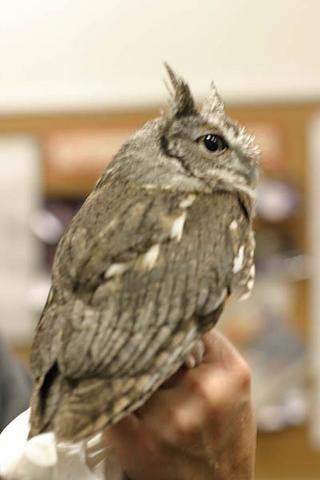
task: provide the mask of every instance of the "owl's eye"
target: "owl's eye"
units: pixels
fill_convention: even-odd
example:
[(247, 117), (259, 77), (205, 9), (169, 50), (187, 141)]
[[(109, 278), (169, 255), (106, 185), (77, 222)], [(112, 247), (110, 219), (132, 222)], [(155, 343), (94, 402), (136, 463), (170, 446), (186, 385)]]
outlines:
[(221, 152), (229, 148), (226, 142), (222, 136), (214, 134), (207, 134), (201, 138), (203, 144), (208, 151), (213, 152)]

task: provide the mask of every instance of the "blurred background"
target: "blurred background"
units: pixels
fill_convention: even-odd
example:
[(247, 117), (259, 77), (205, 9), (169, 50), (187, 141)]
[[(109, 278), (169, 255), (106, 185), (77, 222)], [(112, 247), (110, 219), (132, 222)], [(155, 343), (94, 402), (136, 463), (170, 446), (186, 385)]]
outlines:
[(160, 0), (107, 0), (55, 0), (12, 0), (1, 4), (0, 84), (0, 333), (13, 355), (27, 367), (32, 336), (49, 288), (51, 265), (57, 243), (64, 229), (121, 143), (138, 127), (157, 114), (166, 102), (163, 61), (167, 61), (190, 82), (193, 91), (199, 102), (205, 96), (213, 78), (226, 102), (228, 112), (255, 132), (263, 150), (262, 172), (258, 192), (256, 228), (257, 236), (257, 279), (253, 295), (247, 302), (229, 305), (220, 326), (246, 356), (253, 370), (255, 402), (259, 427), (257, 462), (257, 480), (315, 480), (320, 478), (320, 102), (319, 20), (320, 4), (318, 0), (270, 0), (266, 2), (251, 0)]

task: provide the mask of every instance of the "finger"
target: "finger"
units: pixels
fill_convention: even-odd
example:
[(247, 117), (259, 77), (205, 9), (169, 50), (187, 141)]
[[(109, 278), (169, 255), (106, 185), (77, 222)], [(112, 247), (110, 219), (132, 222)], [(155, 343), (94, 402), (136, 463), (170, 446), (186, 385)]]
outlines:
[(220, 333), (215, 330), (211, 330), (203, 338), (206, 350), (204, 361), (199, 367), (188, 371), (185, 377), (185, 381), (189, 384), (190, 391), (203, 398), (206, 405), (213, 411), (218, 408), (223, 409), (224, 412), (235, 403), (244, 402), (250, 397), (251, 385), (251, 372), (247, 363), (244, 359), (231, 343)]
[[(234, 346), (220, 333), (214, 328), (205, 334), (197, 345), (200, 350), (198, 360), (193, 368), (197, 372), (198, 372), (197, 368), (205, 363), (215, 365), (219, 368), (224, 365), (226, 366), (237, 361), (241, 358)], [(166, 389), (179, 387), (181, 383), (185, 381), (186, 374), (190, 368), (184, 364), (180, 369), (165, 382), (161, 385), (160, 389)]]
[[(136, 478), (134, 475), (142, 476), (142, 478), (149, 478), (144, 475), (143, 471), (146, 465), (156, 450), (153, 446), (152, 437), (150, 440), (150, 436), (146, 435), (141, 423), (135, 414), (133, 414), (121, 420), (116, 424), (109, 428), (106, 434), (106, 442), (112, 445), (119, 463), (123, 472), (128, 472), (130, 478)], [(109, 470), (106, 478), (119, 478), (121, 477), (111, 475)]]
[(113, 425), (107, 429), (105, 433), (107, 437), (111, 436), (114, 438), (123, 438), (123, 437), (132, 439), (139, 435), (140, 425), (138, 418), (135, 414), (130, 414)]
[(227, 402), (232, 401), (237, 385), (234, 385), (234, 376), (232, 372), (228, 375), (222, 366), (229, 365), (230, 359), (239, 358), (233, 347), (219, 332), (211, 331), (203, 338), (207, 348), (206, 363), (192, 369), (182, 368), (157, 392), (152, 396), (144, 406), (137, 411), (138, 418), (146, 424), (153, 426), (155, 422), (165, 425), (169, 423), (188, 426), (192, 424), (192, 420), (196, 418), (199, 425), (209, 411)]
[(232, 366), (235, 364), (242, 363), (243, 359), (240, 354), (231, 342), (221, 333), (215, 328), (214, 328), (204, 334), (203, 339), (204, 344), (205, 348), (205, 352), (204, 356), (203, 363), (209, 363), (218, 367), (222, 367), (227, 368)]
[(192, 392), (190, 393), (187, 382), (182, 382), (179, 386), (171, 389), (159, 391), (151, 397), (145, 405), (139, 409), (137, 414), (141, 423), (143, 430), (152, 436), (152, 437), (158, 444), (178, 448), (190, 443), (190, 438), (194, 442), (199, 444), (201, 432), (207, 414), (203, 399), (199, 397)]

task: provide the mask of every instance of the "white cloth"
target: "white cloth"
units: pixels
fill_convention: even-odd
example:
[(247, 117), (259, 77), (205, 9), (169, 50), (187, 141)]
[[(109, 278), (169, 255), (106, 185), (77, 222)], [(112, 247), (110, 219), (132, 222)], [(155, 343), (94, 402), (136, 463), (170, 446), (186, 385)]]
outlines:
[[(121, 470), (110, 447), (106, 446), (102, 435), (98, 434), (85, 441), (74, 443), (56, 443), (54, 433), (50, 432), (39, 435), (28, 440), (30, 410), (27, 410), (14, 419), (3, 431), (0, 436), (0, 476), (6, 480), (106, 480), (121, 480), (122, 476)], [(108, 454), (108, 472), (106, 477), (104, 473), (106, 454)]]

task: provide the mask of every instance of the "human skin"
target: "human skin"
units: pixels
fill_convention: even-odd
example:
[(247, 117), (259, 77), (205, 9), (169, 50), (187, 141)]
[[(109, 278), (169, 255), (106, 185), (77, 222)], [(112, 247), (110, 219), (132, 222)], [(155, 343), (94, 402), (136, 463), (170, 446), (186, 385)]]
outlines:
[(107, 441), (112, 443), (123, 470), (130, 480), (253, 480), (256, 442), (256, 425), (251, 402), (250, 379), (250, 370), (243, 358), (224, 336), (214, 329), (204, 335), (205, 353), (202, 363), (193, 369), (183, 368), (164, 386), (153, 395), (145, 405), (133, 414), (120, 421), (107, 431)]

